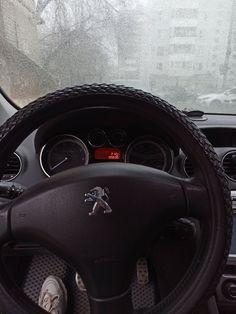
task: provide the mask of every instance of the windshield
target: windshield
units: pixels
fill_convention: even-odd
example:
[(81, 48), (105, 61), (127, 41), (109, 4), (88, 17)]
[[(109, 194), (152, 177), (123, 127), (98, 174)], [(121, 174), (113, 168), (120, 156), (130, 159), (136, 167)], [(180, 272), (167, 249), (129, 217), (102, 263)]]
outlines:
[(146, 90), (167, 100), (181, 109), (191, 110), (196, 109), (208, 112), (236, 113), (236, 0), (43, 0), (0, 0), (0, 86), (17, 105), (23, 106), (42, 95), (64, 87), (89, 83), (109, 83), (122, 84)]

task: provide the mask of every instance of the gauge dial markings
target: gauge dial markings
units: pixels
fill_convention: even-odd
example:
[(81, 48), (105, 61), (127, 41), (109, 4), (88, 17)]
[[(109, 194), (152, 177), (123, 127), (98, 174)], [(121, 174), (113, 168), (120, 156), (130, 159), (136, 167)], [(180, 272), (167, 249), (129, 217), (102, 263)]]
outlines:
[(131, 142), (126, 151), (125, 156), (125, 162), (143, 165), (169, 172), (172, 167), (173, 163), (173, 151), (160, 139), (156, 137), (150, 136), (144, 136), (137, 138), (132, 142)]
[(40, 155), (40, 163), (41, 167), (45, 174), (49, 177), (55, 174), (66, 170), (72, 168), (88, 164), (89, 160), (89, 153), (87, 147), (82, 140), (77, 137), (73, 135), (68, 134), (64, 134), (53, 138), (48, 141), (41, 150)]

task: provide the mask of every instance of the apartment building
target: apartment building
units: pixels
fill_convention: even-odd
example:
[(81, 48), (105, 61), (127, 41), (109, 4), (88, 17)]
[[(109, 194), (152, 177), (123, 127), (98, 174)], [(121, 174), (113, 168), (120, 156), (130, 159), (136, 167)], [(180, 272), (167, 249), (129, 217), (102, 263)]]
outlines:
[(207, 1), (201, 0), (195, 0), (191, 1), (185, 0), (164, 0), (157, 2), (153, 1), (153, 8), (149, 15), (151, 18), (152, 29), (150, 43), (151, 48), (150, 59), (152, 71), (150, 74), (150, 87), (152, 92), (156, 92), (169, 89), (173, 87), (187, 88), (191, 92), (199, 91), (204, 92), (221, 89), (223, 81), (222, 67), (225, 61), (225, 57), (227, 48), (227, 36), (229, 31), (230, 23), (231, 5), (230, 1), (224, 2), (221, 0), (211, 0)]
[(236, 0), (234, 0), (232, 4), (230, 27), (227, 39), (227, 50), (225, 60), (224, 67), (222, 67), (222, 74), (224, 78), (224, 79), (223, 83), (225, 88), (229, 88), (234, 87), (236, 86)]
[(1, 36), (9, 43), (14, 47), (20, 51), (21, 51), (31, 59), (39, 63), (40, 59), (40, 55), (38, 46), (37, 35), (37, 26), (35, 18), (35, 4), (34, 0), (0, 0), (1, 28)]
[[(148, 80), (145, 80), (146, 76), (146, 60), (148, 51), (146, 47), (145, 43), (147, 39), (147, 18), (145, 10), (139, 7), (135, 10), (120, 10), (117, 16), (117, 23), (119, 31), (117, 35), (117, 67), (118, 71), (117, 76), (114, 81), (116, 83), (121, 83), (126, 85), (130, 85), (134, 86), (138, 88), (143, 88), (148, 87)], [(149, 71), (147, 75), (149, 76)]]
[[(39, 43), (37, 35), (37, 21), (35, 13), (35, 4), (34, 0), (0, 0), (0, 25), (1, 29), (0, 40), (0, 74), (2, 77), (1, 81), (5, 83), (1, 86), (13, 99), (17, 99), (19, 104), (25, 104), (27, 103), (39, 95), (39, 91), (43, 91), (45, 94), (48, 90), (48, 87), (53, 85), (53, 78), (42, 68), (41, 61), (41, 56)], [(42, 82), (40, 87), (38, 82)]]

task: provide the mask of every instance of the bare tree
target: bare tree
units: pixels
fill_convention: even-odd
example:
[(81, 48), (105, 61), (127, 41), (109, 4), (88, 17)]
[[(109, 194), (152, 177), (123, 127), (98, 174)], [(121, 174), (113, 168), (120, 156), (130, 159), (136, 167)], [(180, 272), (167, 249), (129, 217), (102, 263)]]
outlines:
[[(42, 44), (44, 52), (44, 66), (56, 76), (62, 86), (76, 84), (85, 82), (102, 81), (105, 76), (109, 74), (109, 61), (111, 54), (109, 40), (112, 40), (114, 29), (112, 29), (118, 11), (113, 4), (106, 0), (85, 0), (75, 1), (69, 0), (66, 2), (62, 0), (58, 0), (54, 2), (55, 8), (53, 26), (49, 35), (42, 40)], [(63, 64), (63, 70), (61, 67)]]
[(52, 0), (38, 0), (37, 2), (36, 9), (36, 13), (38, 17), (42, 17), (41, 16), (44, 10), (47, 6)]

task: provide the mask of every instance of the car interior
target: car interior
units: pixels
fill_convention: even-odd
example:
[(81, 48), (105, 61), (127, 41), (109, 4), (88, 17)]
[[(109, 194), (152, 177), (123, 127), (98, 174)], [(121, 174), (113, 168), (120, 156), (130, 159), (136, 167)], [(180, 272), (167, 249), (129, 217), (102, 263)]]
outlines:
[[(65, 0), (0, 0), (0, 243), (1, 247), (0, 284), (0, 313), (7, 314), (132, 314), (136, 314), (236, 314), (236, 49), (236, 0), (210, 0), (206, 3), (202, 0)], [(48, 290), (44, 287), (46, 278), (56, 279), (57, 289)]]

